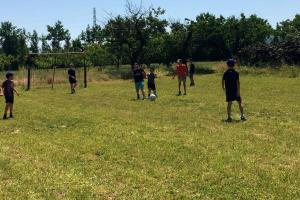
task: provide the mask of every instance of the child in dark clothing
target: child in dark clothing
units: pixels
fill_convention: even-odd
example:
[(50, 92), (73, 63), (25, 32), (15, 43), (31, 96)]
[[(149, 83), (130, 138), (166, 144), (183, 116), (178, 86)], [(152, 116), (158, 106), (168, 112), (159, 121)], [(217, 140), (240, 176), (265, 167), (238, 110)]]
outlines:
[(223, 90), (226, 92), (226, 100), (228, 104), (227, 107), (227, 111), (228, 117), (227, 121), (230, 122), (232, 121), (231, 112), (231, 108), (233, 100), (238, 102), (241, 115), (241, 119), (242, 121), (246, 121), (246, 117), (244, 115), (244, 109), (242, 103), (242, 99), (240, 95), (240, 88), (239, 73), (234, 69), (235, 63), (236, 62), (232, 59), (227, 60), (228, 70), (224, 73), (222, 81), (222, 86)]
[(68, 71), (69, 81), (71, 90), (71, 94), (74, 94), (75, 93), (75, 89), (77, 85), (76, 75), (76, 71), (72, 66)]
[(13, 118), (13, 111), (14, 97), (14, 93), (16, 93), (19, 97), (19, 94), (14, 87), (13, 76), (13, 74), (9, 72), (6, 75), (7, 80), (3, 82), (2, 86), (3, 92), (5, 99), (6, 104), (3, 118), (4, 120), (8, 119), (7, 116), (8, 111), (10, 111), (10, 118)]
[(135, 84), (136, 91), (137, 95), (137, 99), (140, 99), (140, 96), (139, 91), (141, 91), (143, 96), (143, 100), (147, 98), (145, 98), (144, 85), (144, 79), (146, 76), (145, 72), (138, 63), (135, 63), (133, 69), (133, 76)]
[(148, 98), (151, 94), (152, 91), (157, 98), (156, 87), (155, 80), (157, 77), (158, 76), (154, 73), (155, 71), (156, 70), (152, 67), (150, 68), (150, 72), (151, 73), (147, 74), (148, 84)]

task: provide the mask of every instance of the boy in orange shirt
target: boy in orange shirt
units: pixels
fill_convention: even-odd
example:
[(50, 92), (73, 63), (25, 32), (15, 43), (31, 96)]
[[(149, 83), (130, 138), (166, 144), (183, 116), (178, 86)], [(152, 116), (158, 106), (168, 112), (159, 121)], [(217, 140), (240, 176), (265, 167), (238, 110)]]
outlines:
[(184, 91), (184, 95), (187, 95), (186, 86), (186, 78), (188, 74), (188, 68), (186, 64), (183, 64), (182, 60), (180, 59), (178, 59), (176, 67), (176, 74), (174, 74), (173, 80), (177, 74), (178, 78), (178, 96), (182, 95), (181, 94), (181, 86), (183, 82)]

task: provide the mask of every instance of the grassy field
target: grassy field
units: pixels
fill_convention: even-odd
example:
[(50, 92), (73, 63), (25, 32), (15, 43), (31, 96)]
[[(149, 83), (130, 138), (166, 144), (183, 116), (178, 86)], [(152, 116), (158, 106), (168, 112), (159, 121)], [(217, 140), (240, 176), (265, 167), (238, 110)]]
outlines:
[(54, 90), (46, 89), (34, 89), (29, 92), (23, 92), (16, 100), (14, 120), (0, 121), (0, 199), (300, 199), (300, 79), (275, 76), (241, 75), (242, 90), (248, 122), (238, 122), (238, 108), (234, 107), (235, 123), (225, 123), (226, 112), (223, 92), (220, 88), (220, 73), (196, 77), (197, 87), (188, 89), (188, 96), (176, 97), (176, 81), (168, 77), (161, 77), (157, 83), (159, 99), (155, 102), (134, 100), (135, 96), (132, 82), (118, 80), (107, 82), (91, 83), (88, 89), (79, 88), (77, 95), (70, 95), (68, 85), (61, 85)]

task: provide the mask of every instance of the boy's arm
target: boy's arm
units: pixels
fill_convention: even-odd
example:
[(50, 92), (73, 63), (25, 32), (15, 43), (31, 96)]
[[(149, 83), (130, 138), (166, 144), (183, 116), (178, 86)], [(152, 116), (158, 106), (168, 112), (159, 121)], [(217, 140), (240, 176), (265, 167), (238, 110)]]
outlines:
[(13, 90), (17, 95), (18, 97), (19, 95), (19, 94), (17, 90), (16, 90), (13, 82), (12, 85)]
[(226, 80), (222, 79), (222, 89), (225, 90), (225, 81)]

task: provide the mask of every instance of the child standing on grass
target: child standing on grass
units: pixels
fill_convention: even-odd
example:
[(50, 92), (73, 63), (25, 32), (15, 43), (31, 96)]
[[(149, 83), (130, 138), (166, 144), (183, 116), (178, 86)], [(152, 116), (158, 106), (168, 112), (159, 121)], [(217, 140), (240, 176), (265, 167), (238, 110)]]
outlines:
[(133, 69), (133, 76), (135, 84), (136, 91), (137, 95), (137, 99), (140, 99), (140, 95), (139, 93), (141, 90), (143, 97), (143, 101), (146, 97), (145, 98), (144, 85), (144, 78), (146, 77), (146, 73), (145, 72), (138, 63), (135, 63)]
[(193, 59), (189, 59), (190, 66), (189, 70), (190, 84), (191, 87), (195, 86), (194, 76), (195, 72), (195, 66), (192, 60)]
[(151, 93), (152, 91), (157, 98), (156, 87), (155, 80), (157, 77), (158, 76), (154, 73), (155, 71), (154, 67), (152, 67), (150, 68), (150, 72), (151, 73), (147, 74), (148, 84), (148, 97), (150, 97)]
[(232, 122), (231, 111), (232, 103), (233, 101), (237, 101), (238, 102), (241, 115), (241, 119), (242, 121), (246, 121), (246, 117), (244, 115), (244, 111), (242, 103), (242, 99), (240, 93), (240, 88), (239, 73), (234, 69), (235, 63), (236, 62), (232, 59), (229, 59), (227, 62), (228, 69), (227, 70), (224, 74), (223, 76), (222, 83), (222, 87), (226, 94), (226, 100), (228, 104), (227, 107), (227, 111), (228, 117), (227, 122)]
[(76, 75), (76, 71), (72, 66), (68, 71), (69, 81), (71, 90), (71, 94), (74, 94), (75, 93), (75, 89), (77, 85)]
[(19, 94), (14, 87), (13, 76), (13, 74), (9, 72), (6, 74), (6, 78), (7, 80), (3, 82), (2, 86), (3, 92), (5, 99), (6, 104), (4, 113), (3, 120), (9, 119), (7, 118), (7, 114), (9, 110), (10, 112), (9, 118), (13, 118), (13, 111), (14, 97), (14, 93), (16, 93), (19, 97)]
[(176, 96), (181, 96), (181, 86), (183, 83), (184, 91), (184, 95), (187, 95), (186, 86), (186, 78), (188, 74), (188, 68), (186, 64), (183, 64), (182, 60), (180, 59), (178, 59), (176, 67), (176, 74), (174, 74), (173, 80), (177, 74), (178, 78), (178, 95)]

